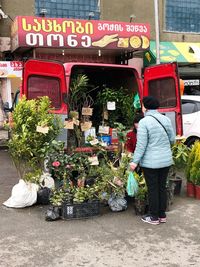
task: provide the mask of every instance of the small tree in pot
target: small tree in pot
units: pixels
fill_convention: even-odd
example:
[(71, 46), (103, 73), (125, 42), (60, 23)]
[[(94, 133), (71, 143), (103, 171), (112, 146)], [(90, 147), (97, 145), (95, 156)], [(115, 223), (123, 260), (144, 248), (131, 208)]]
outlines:
[(50, 148), (52, 142), (58, 135), (61, 129), (62, 125), (60, 119), (56, 116), (50, 112), (51, 108), (51, 104), (48, 97), (43, 97), (39, 99), (27, 100), (23, 97), (18, 104), (13, 112), (13, 126), (11, 132), (11, 138), (8, 143), (10, 153), (19, 173), (20, 178), (26, 177), (26, 179), (31, 178), (31, 173), (33, 173), (33, 177), (37, 177), (34, 172), (37, 170), (42, 172), (44, 165), (44, 160)]

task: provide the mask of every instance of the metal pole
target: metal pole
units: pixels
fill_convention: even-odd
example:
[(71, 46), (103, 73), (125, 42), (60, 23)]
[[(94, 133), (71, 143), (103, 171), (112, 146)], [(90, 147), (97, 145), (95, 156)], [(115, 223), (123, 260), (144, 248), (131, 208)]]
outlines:
[(159, 42), (160, 44), (159, 37), (159, 19), (158, 4), (158, 0), (154, 0), (154, 4), (155, 18), (155, 25), (156, 41), (156, 64), (160, 64), (160, 51)]

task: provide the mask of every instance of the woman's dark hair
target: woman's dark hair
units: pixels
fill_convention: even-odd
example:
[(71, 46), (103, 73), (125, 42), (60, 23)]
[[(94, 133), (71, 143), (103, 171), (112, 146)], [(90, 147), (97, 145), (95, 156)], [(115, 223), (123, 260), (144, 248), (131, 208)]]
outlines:
[(157, 98), (156, 98), (152, 96), (147, 96), (145, 97), (144, 97), (142, 101), (145, 108), (148, 109), (158, 109), (160, 105), (160, 104)]

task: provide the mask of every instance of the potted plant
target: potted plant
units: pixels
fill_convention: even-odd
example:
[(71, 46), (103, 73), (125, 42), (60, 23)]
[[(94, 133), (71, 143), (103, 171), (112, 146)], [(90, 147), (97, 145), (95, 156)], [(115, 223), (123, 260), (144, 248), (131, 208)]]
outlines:
[(185, 144), (185, 140), (183, 139), (178, 139), (180, 140), (176, 140), (175, 144), (172, 147), (172, 152), (174, 164), (171, 169), (169, 175), (169, 184), (175, 183), (174, 193), (175, 195), (179, 195), (181, 191), (182, 179), (178, 173), (179, 171), (184, 172), (186, 169), (187, 164), (189, 155), (190, 153), (190, 148), (186, 145)]
[[(123, 120), (124, 124), (128, 127), (132, 126), (132, 121), (134, 116), (133, 97), (133, 93), (131, 92), (127, 89), (122, 87), (118, 88), (110, 88), (105, 86), (102, 90), (98, 92), (97, 98), (97, 102), (96, 104), (101, 107), (99, 107), (100, 112), (102, 113), (106, 111), (108, 112), (108, 117), (106, 121), (107, 123), (110, 127), (114, 127), (115, 122), (120, 122)], [(110, 110), (108, 108), (108, 102), (112, 102), (115, 103), (115, 108)]]
[[(194, 194), (197, 199), (200, 199), (200, 142), (198, 141), (196, 141), (193, 146), (190, 154), (188, 162), (186, 175), (187, 179), (187, 181), (195, 185), (193, 188), (195, 187), (195, 189), (190, 196), (194, 196)], [(189, 192), (189, 187), (188, 190)]]
[(13, 125), (11, 133), (11, 138), (8, 143), (10, 153), (19, 173), (20, 178), (31, 177), (31, 175), (26, 175), (32, 173), (34, 174), (35, 170), (39, 170), (42, 172), (44, 165), (44, 161), (47, 154), (51, 146), (52, 141), (57, 137), (62, 127), (62, 124), (58, 117), (50, 113), (51, 107), (50, 101), (48, 97), (43, 97), (39, 99), (27, 100), (23, 96), (13, 112)]
[[(192, 146), (189, 157), (188, 158), (186, 169), (186, 178), (187, 182), (186, 186), (187, 190), (187, 196), (190, 197), (195, 197), (195, 170), (193, 164), (195, 160), (198, 148), (198, 143), (196, 143)], [(192, 168), (193, 166), (193, 170)]]
[(127, 130), (125, 126), (121, 123), (117, 123), (116, 121), (115, 126), (117, 130), (117, 134), (119, 143), (118, 142), (119, 149), (118, 147), (119, 153), (119, 157), (123, 152), (124, 154), (125, 149), (126, 137), (127, 139), (126, 135), (127, 137)]
[(138, 183), (138, 191), (135, 197), (134, 202), (134, 206), (136, 215), (144, 215), (147, 211), (148, 204), (147, 195), (147, 188), (145, 180), (143, 174), (140, 175), (135, 172), (134, 171), (134, 175)]

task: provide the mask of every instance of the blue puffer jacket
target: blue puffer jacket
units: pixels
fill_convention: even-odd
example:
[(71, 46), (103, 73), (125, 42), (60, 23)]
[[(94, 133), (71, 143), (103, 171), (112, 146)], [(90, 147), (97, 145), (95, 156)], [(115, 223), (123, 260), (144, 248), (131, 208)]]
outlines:
[[(156, 110), (148, 110), (145, 115), (145, 116), (139, 123), (137, 134), (137, 142), (135, 151), (133, 157), (133, 162), (138, 164), (142, 167), (150, 168), (154, 169), (167, 167), (173, 164), (172, 154), (171, 149), (170, 143), (172, 144), (175, 140), (175, 136), (172, 125), (170, 119), (165, 116), (161, 114)], [(156, 117), (160, 121), (167, 131), (168, 136), (163, 128), (156, 119), (150, 116)]]

